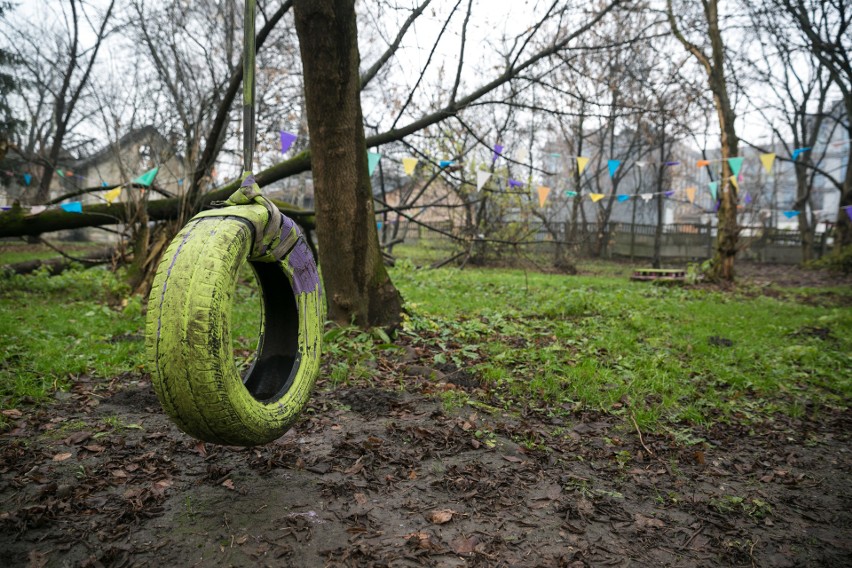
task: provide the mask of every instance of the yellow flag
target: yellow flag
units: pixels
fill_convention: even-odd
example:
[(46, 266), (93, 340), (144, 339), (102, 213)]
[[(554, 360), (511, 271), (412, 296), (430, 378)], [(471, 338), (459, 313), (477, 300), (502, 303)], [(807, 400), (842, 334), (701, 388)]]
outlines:
[(739, 186), (737, 181), (736, 176), (733, 175), (729, 177), (729, 179), (732, 185), (738, 190), (739, 190)]
[(685, 189), (686, 195), (690, 203), (694, 203), (695, 199), (696, 192), (696, 188), (694, 187), (689, 187)]
[(544, 205), (551, 191), (550, 187), (541, 186), (537, 188), (540, 207), (544, 207)]
[(120, 196), (122, 189), (121, 187), (117, 187), (109, 191), (104, 194), (104, 198), (108, 203), (112, 203)]
[(409, 176), (412, 175), (419, 161), (417, 158), (407, 157), (402, 159), (404, 169), (404, 173)]
[(604, 194), (596, 193), (591, 193), (590, 196), (591, 200), (596, 203), (597, 202), (604, 198), (605, 196)]
[(771, 173), (772, 167), (776, 157), (776, 153), (765, 153), (760, 155), (760, 159), (767, 173)]
[(580, 156), (578, 158), (577, 156), (577, 161), (579, 173), (582, 174), (589, 161), (589, 158)]

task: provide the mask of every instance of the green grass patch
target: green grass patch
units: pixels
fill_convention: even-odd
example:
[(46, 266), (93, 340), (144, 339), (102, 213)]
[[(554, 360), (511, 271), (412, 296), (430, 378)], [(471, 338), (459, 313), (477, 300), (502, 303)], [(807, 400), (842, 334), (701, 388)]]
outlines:
[[(852, 388), (852, 312), (846, 307), (804, 305), (797, 301), (821, 290), (791, 290), (788, 298), (775, 298), (630, 282), (626, 277), (550, 275), (508, 270), (415, 270), (403, 262), (392, 274), (408, 303), (410, 314), (405, 327), (408, 332), (439, 347), (440, 360), (453, 360), (459, 368), (473, 369), (507, 407), (520, 404), (549, 409), (582, 407), (634, 417), (641, 428), (674, 427), (679, 424), (705, 424), (714, 420), (765, 421), (778, 412), (796, 416), (828, 406), (846, 408)], [(848, 304), (852, 291), (837, 289), (842, 304)]]

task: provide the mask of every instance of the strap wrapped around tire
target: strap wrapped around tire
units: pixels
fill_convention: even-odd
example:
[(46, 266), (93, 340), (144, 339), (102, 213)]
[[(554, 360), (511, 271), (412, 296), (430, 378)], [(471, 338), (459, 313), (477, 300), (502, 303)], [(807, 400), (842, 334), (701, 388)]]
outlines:
[[(183, 431), (203, 441), (231, 445), (253, 446), (268, 443), (283, 435), (299, 415), (308, 400), (319, 369), (325, 306), (315, 261), (297, 225), (261, 197), (251, 178), (225, 203), (229, 207), (204, 212), (191, 219), (170, 244), (158, 268), (149, 299), (146, 327), (146, 345), (154, 390), (167, 413)], [(262, 295), (262, 322), (256, 360), (243, 379), (234, 363), (231, 335), (231, 311), (238, 274), (247, 261), (255, 271)]]

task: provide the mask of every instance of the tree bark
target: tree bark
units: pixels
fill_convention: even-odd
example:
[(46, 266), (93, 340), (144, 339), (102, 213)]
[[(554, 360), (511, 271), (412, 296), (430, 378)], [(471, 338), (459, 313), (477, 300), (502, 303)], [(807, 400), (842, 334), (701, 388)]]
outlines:
[(703, 2), (705, 19), (711, 51), (709, 57), (698, 47), (685, 38), (678, 27), (671, 0), (667, 4), (668, 17), (673, 33), (686, 49), (695, 57), (705, 70), (713, 97), (721, 132), (721, 153), (722, 175), (719, 188), (720, 207), (719, 205), (716, 249), (708, 276), (712, 279), (731, 281), (734, 279), (734, 262), (738, 247), (739, 228), (737, 218), (737, 189), (730, 182), (731, 171), (728, 159), (738, 155), (738, 139), (734, 124), (736, 117), (728, 93), (724, 67), (726, 55), (718, 17), (718, 0), (708, 0)]
[(375, 221), (360, 98), (359, 57), (354, 0), (296, 0), (293, 6), (302, 59), (317, 215), (317, 233), (330, 318), (342, 324), (354, 323), (360, 326), (397, 326), (401, 320), (402, 298), (390, 280), (383, 263)]

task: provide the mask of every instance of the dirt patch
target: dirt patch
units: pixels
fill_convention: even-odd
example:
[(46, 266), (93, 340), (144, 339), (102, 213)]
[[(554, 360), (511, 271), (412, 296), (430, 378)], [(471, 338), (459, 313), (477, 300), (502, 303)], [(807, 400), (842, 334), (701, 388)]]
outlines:
[(448, 412), (436, 400), (434, 383), (416, 379), (402, 392), (396, 376), (384, 384), (334, 389), (321, 384), (302, 420), (280, 440), (263, 447), (246, 449), (203, 445), (183, 435), (164, 417), (146, 378), (127, 376), (103, 390), (81, 382), (66, 401), (10, 417), (11, 428), (0, 436), (0, 561), (2, 566), (282, 566), (616, 566), (639, 565), (704, 566), (847, 566), (852, 555), (852, 498), (850, 494), (849, 413), (824, 410), (819, 421), (779, 419), (772, 425), (743, 428), (724, 424), (691, 435), (704, 437), (705, 443), (687, 445), (670, 436), (643, 435), (610, 416), (582, 413), (552, 418), (531, 412), (500, 417), (467, 407)]

